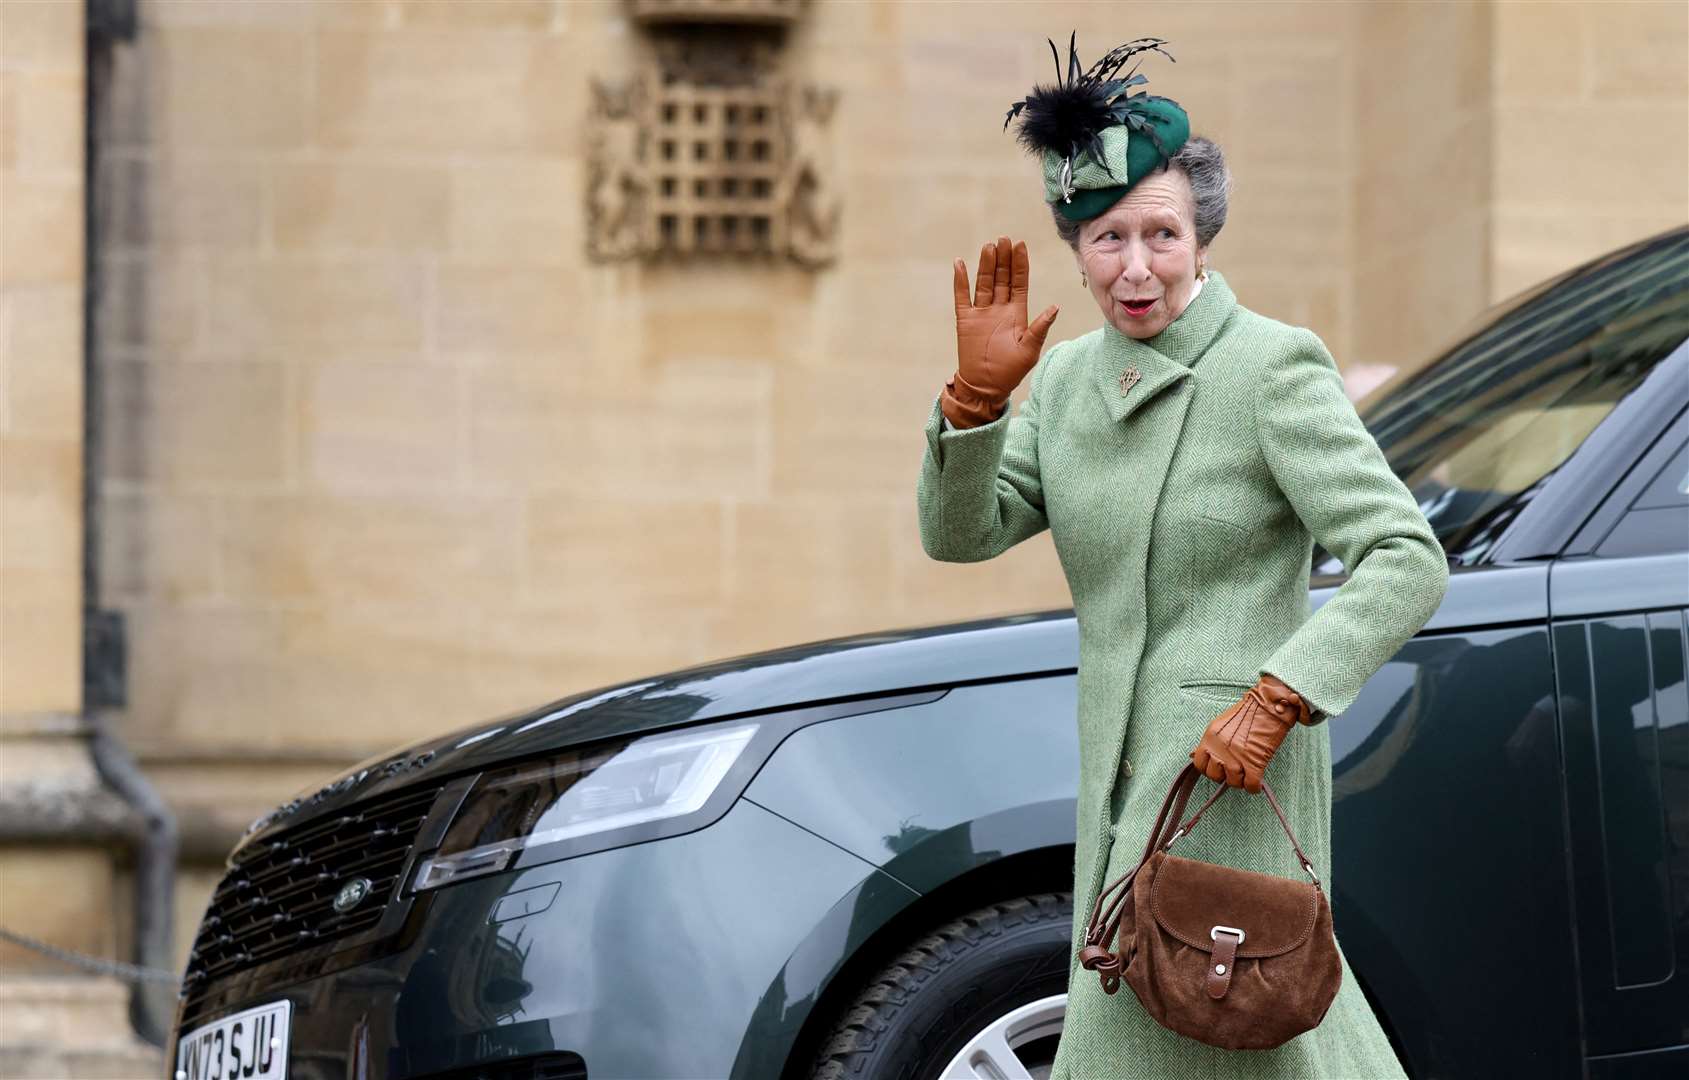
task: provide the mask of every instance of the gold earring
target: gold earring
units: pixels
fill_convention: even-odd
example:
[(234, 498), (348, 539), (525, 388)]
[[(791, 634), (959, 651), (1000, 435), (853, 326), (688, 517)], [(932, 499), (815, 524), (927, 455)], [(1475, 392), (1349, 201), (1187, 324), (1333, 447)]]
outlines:
[(1082, 287), (1088, 287), (1087, 277), (1082, 273), (1081, 280)]

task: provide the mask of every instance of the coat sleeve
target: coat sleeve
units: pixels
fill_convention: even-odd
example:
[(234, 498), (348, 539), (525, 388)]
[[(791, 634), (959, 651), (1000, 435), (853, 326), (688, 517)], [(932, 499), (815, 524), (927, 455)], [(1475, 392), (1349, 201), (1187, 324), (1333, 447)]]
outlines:
[(1259, 673), (1274, 675), (1299, 693), (1319, 715), (1334, 716), (1351, 706), (1365, 682), (1434, 615), (1446, 590), (1449, 573), (1444, 550), (1406, 485), (1397, 477), (1345, 393), (1336, 364), (1317, 335), (1299, 327), (1288, 345), (1267, 360), (1256, 405), (1256, 430), (1260, 448), (1278, 486), (1318, 543), (1340, 559), (1350, 577), (1259, 667)]
[(1051, 348), (1033, 369), (1028, 396), (1016, 416), (1011, 405), (998, 420), (969, 429), (946, 429), (940, 403), (941, 395), (935, 398), (925, 429), (926, 447), (917, 484), (917, 505), (922, 548), (932, 559), (949, 562), (985, 561), (1047, 528), (1038, 463), (1038, 396), (1042, 376), (1060, 345)]

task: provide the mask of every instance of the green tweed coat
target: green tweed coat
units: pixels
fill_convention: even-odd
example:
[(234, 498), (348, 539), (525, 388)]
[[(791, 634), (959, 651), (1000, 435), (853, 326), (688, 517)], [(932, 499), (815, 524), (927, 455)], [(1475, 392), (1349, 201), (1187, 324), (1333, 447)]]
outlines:
[[(1319, 1027), (1269, 1051), (1227, 1051), (1178, 1035), (1153, 1022), (1124, 981), (1112, 997), (1077, 962), (1077, 948), (1100, 886), (1135, 866), (1164, 794), (1207, 725), (1265, 672), (1280, 678), (1335, 724), (1366, 682), (1433, 614), (1447, 588), (1447, 560), (1425, 517), (1360, 420), (1319, 337), (1242, 308), (1220, 273), (1212, 273), (1197, 297), (1159, 336), (1139, 342), (1109, 326), (1049, 347), (1032, 373), (1029, 395), (1017, 414), (972, 429), (944, 430), (935, 399), (916, 493), (923, 548), (934, 559), (956, 562), (984, 561), (1048, 527), (1073, 598), (1079, 630), (1077, 843), (1067, 1013), (1052, 1075), (1067, 1078), (1398, 1077), (1405, 1074), (1343, 957), (1342, 989)], [(1328, 723), (1292, 729), (1265, 773), (1327, 891), (1331, 888), (1331, 748)], [(1221, 798), (1175, 854), (1307, 881), (1266, 799), (1238, 789)], [(1317, 613), (1311, 611), (1308, 580), (1314, 539), (1340, 559), (1351, 576)], [(1213, 790), (1203, 779), (1191, 807)], [(1139, 376), (1123, 394), (1128, 367)]]

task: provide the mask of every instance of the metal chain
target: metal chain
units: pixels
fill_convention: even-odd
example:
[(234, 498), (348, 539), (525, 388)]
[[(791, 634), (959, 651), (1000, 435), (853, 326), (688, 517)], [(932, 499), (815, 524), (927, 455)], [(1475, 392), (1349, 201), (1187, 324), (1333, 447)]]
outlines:
[(0, 927), (0, 939), (67, 965), (98, 974), (112, 976), (131, 983), (157, 983), (174, 987), (180, 984), (175, 973), (160, 969), (101, 959), (35, 939)]

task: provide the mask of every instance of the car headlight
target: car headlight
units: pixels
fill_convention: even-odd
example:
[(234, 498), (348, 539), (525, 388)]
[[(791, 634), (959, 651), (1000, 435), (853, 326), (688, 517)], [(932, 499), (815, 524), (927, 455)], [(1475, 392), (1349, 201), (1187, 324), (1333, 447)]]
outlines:
[(612, 831), (655, 834), (648, 827), (702, 812), (747, 747), (760, 725), (748, 722), (726, 727), (682, 731), (594, 746), (485, 773), (475, 783), (450, 825), (439, 849), (420, 863), (412, 885), (419, 891), (508, 869), (524, 854), (543, 847), (560, 858), (585, 849), (575, 841)]

